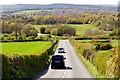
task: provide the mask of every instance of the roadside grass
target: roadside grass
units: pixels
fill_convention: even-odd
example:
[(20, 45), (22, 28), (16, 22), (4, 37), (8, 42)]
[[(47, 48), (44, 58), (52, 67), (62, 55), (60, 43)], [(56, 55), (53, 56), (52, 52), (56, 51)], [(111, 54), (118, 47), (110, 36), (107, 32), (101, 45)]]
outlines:
[(10, 53), (10, 55), (17, 54), (27, 55), (28, 54), (33, 54), (38, 51), (41, 51), (42, 54), (50, 44), (51, 46), (51, 43), (47, 41), (38, 41), (36, 42), (15, 42), (3, 43), (5, 42), (1, 43), (0, 44), (1, 46), (2, 44), (2, 48), (0, 48), (0, 51), (1, 53), (9, 55)]
[(120, 40), (112, 40), (112, 46), (114, 47), (118, 47), (119, 46), (119, 42)]
[(103, 77), (101, 78), (106, 78), (107, 62), (110, 58), (110, 54), (112, 53), (111, 50), (105, 50), (103, 51), (98, 51), (97, 54), (95, 54), (93, 63), (95, 66), (98, 72), (99, 79), (100, 78)]
[(98, 72), (96, 68), (92, 63), (87, 60), (80, 54), (78, 54), (79, 57), (87, 68), (92, 74), (95, 78), (98, 78)]
[[(75, 40), (73, 44), (72, 40), (71, 43), (75, 48), (78, 55), (82, 61), (88, 69), (93, 75), (94, 77), (101, 78), (106, 78), (107, 76), (106, 75), (107, 65), (107, 61), (110, 60), (110, 56), (112, 52), (111, 50), (94, 51), (93, 47), (93, 43), (92, 42), (91, 44), (92, 40)], [(93, 51), (94, 59), (89, 61), (90, 60), (86, 60), (83, 56), (83, 51), (86, 49), (88, 49)], [(112, 40), (112, 45), (113, 47), (117, 47), (117, 49), (118, 49), (117, 45), (118, 47), (118, 40)], [(102, 40), (97, 40), (100, 41)]]
[(83, 53), (84, 49), (87, 49), (92, 50), (91, 44), (86, 43), (82, 43), (81, 41), (81, 43), (77, 41), (76, 40), (73, 44), (71, 41), (71, 44), (75, 47), (77, 55), (78, 55), (81, 60), (88, 69), (92, 74), (93, 76), (97, 78), (98, 76), (98, 72), (96, 68), (91, 62), (87, 60), (83, 57)]

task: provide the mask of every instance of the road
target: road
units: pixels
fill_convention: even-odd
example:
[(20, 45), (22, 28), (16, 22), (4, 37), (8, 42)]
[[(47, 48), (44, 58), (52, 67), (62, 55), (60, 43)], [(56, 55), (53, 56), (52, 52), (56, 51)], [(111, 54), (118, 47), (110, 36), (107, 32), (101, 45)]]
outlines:
[[(65, 57), (66, 57), (65, 62), (66, 69), (51, 69), (51, 64), (45, 74), (39, 77), (37, 80), (40, 80), (42, 78), (62, 78), (60, 79), (65, 78), (93, 78), (92, 74), (91, 74), (82, 62), (78, 57), (77, 54), (76, 54), (74, 49), (71, 45), (68, 40), (60, 40), (58, 47), (63, 47), (64, 48), (66, 53), (62, 53)], [(55, 54), (61, 54), (61, 53), (57, 53), (57, 52), (56, 50)]]

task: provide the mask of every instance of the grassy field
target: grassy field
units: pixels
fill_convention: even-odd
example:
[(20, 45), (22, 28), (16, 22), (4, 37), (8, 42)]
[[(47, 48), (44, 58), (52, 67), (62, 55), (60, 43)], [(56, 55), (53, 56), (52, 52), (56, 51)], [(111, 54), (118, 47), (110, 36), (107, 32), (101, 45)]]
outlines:
[[(72, 28), (73, 26), (76, 30), (76, 34), (79, 35), (84, 35), (85, 31), (86, 30), (90, 28), (91, 30), (91, 28), (95, 29), (95, 26), (90, 24), (67, 24), (70, 25)], [(40, 28), (43, 27), (52, 26), (50, 25), (33, 25), (39, 32), (40, 30)]]
[(24, 11), (20, 11), (13, 14), (28, 14), (32, 13), (41, 12), (41, 10), (26, 10)]
[(37, 13), (43, 11), (48, 11), (48, 12), (53, 10), (25, 10), (23, 11), (16, 12), (13, 14), (28, 14)]
[(37, 29), (38, 32), (40, 32), (40, 28), (43, 27), (47, 27), (49, 25), (32, 25), (36, 28), (34, 29)]
[(75, 28), (77, 33), (75, 34), (80, 35), (84, 35), (85, 31), (85, 30), (90, 29), (95, 29), (95, 26), (90, 24), (68, 24), (71, 26)]
[[(118, 40), (112, 40), (112, 46), (114, 47), (118, 47)], [(82, 43), (90, 43), (94, 41), (90, 40), (80, 40), (77, 42)], [(104, 40), (96, 40), (99, 41), (106, 41)]]
[(41, 52), (46, 50), (47, 46), (52, 44), (49, 42), (37, 41), (39, 42), (18, 42), (4, 43), (0, 43), (1, 46), (2, 44), (2, 48), (0, 48), (0, 52), (4, 53), (5, 54), (32, 54), (40, 50)]

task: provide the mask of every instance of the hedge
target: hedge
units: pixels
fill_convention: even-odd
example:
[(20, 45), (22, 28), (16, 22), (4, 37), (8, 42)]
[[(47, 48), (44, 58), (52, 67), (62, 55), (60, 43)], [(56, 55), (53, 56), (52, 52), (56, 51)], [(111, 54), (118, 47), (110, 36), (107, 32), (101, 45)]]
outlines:
[(39, 72), (43, 70), (45, 69), (43, 68), (46, 68), (49, 63), (49, 59), (50, 55), (52, 55), (54, 53), (55, 49), (55, 45), (56, 45), (58, 41), (55, 42), (55, 43), (46, 50), (46, 52), (42, 53), (38, 52), (38, 54), (34, 55), (18, 55), (15, 57), (2, 54), (2, 80), (6, 80), (13, 79), (11, 80), (23, 79), (28, 80), (32, 78), (34, 76)]

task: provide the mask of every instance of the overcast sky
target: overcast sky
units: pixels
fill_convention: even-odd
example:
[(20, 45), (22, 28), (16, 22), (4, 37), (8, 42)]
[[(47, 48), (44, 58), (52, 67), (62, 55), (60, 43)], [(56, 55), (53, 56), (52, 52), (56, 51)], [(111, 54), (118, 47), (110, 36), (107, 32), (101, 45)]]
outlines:
[(0, 4), (48, 4), (59, 3), (63, 3), (76, 4), (118, 4), (119, 0), (0, 0)]

